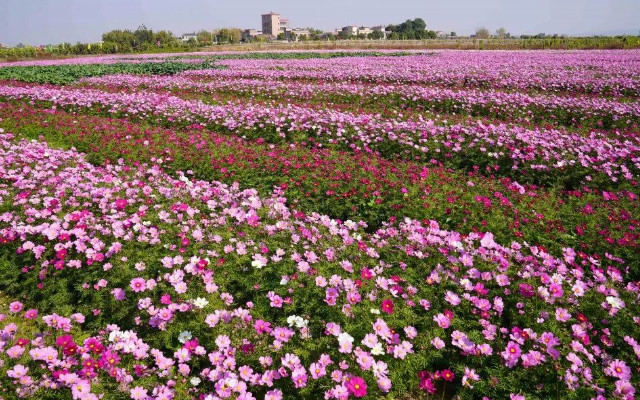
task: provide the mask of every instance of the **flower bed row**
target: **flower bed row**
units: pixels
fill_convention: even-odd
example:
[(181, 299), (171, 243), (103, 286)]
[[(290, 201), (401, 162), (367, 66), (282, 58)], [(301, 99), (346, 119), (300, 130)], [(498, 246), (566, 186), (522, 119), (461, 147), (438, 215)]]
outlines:
[(256, 188), (261, 195), (268, 195), (275, 185), (284, 190), (289, 202), (305, 212), (319, 212), (340, 219), (364, 220), (374, 230), (386, 222), (404, 217), (425, 220), (445, 217), (441, 226), (463, 232), (490, 230), (501, 240), (509, 241), (513, 238), (544, 246), (552, 254), (561, 254), (562, 247), (575, 247), (588, 254), (610, 255), (631, 260), (640, 247), (640, 198), (632, 192), (604, 192), (586, 189), (564, 192), (556, 192), (506, 179), (485, 178), (477, 172), (465, 175), (432, 164), (427, 167), (413, 162), (392, 162), (371, 154), (359, 152), (340, 152), (316, 146), (313, 142), (290, 145), (273, 145), (214, 134), (195, 124), (184, 132), (140, 125), (124, 120), (85, 116), (29, 107), (0, 105), (0, 127), (33, 138), (44, 137), (48, 142), (67, 147), (73, 147), (88, 154), (89, 160), (97, 164), (124, 158), (128, 161), (162, 162), (170, 171), (191, 170), (198, 179), (223, 181), (230, 184), (237, 181), (243, 187)]
[(635, 185), (640, 167), (640, 145), (637, 138), (615, 133), (593, 132), (587, 136), (556, 129), (529, 129), (509, 124), (485, 125), (480, 121), (475, 124), (436, 125), (432, 120), (410, 120), (382, 118), (372, 114), (357, 114), (328, 110), (320, 110), (302, 105), (277, 106), (255, 105), (240, 102), (217, 105), (210, 105), (197, 101), (187, 101), (177, 97), (153, 93), (110, 93), (89, 89), (71, 89), (34, 85), (0, 85), (0, 97), (7, 99), (28, 99), (52, 105), (145, 119), (157, 123), (183, 126), (198, 122), (213, 128), (252, 138), (261, 138), (271, 142), (287, 140), (303, 140), (311, 137), (327, 145), (340, 145), (346, 148), (377, 151), (388, 157), (419, 157), (426, 161), (436, 159), (450, 166), (467, 169), (474, 166), (498, 165), (497, 174), (517, 177), (525, 182), (548, 183), (574, 188), (583, 184), (606, 187), (621, 180)]
[(454, 87), (473, 87), (520, 90), (542, 92), (563, 92), (636, 97), (640, 94), (640, 50), (626, 51), (572, 52), (543, 51), (523, 52), (475, 51), (445, 51), (409, 57), (365, 59), (303, 60), (222, 60), (218, 63), (229, 68), (223, 71), (196, 71), (186, 74), (199, 77), (213, 76), (231, 78), (292, 79), (332, 81), (370, 82), (375, 84), (392, 83), (439, 85)]
[(605, 129), (637, 129), (640, 121), (640, 102), (621, 102), (596, 97), (545, 95), (489, 90), (463, 89), (454, 90), (443, 88), (401, 84), (371, 84), (347, 82), (301, 82), (294, 80), (268, 80), (261, 78), (248, 79), (244, 78), (234, 79), (213, 76), (213, 80), (202, 81), (190, 79), (190, 75), (158, 77), (117, 74), (80, 80), (86, 86), (140, 87), (158, 89), (180, 89), (198, 93), (213, 94), (221, 92), (239, 93), (250, 98), (283, 98), (291, 101), (312, 100), (318, 102), (327, 102), (367, 104), (389, 103), (395, 106), (418, 107), (423, 110), (505, 119), (512, 121), (550, 121), (557, 125), (572, 126), (588, 126)]
[[(358, 223), (290, 210), (279, 192), (260, 198), (255, 191), (165, 174), (158, 165), (115, 163), (101, 168), (92, 165), (76, 152), (53, 149), (40, 142), (17, 141), (7, 134), (0, 136), (0, 262), (2, 291), (25, 299), (10, 306), (16, 318), (33, 319), (44, 314), (45, 335), (28, 336), (9, 323), (1, 334), (3, 386), (27, 398), (70, 394), (74, 399), (119, 398), (123, 392), (133, 399), (206, 398), (277, 399), (298, 396), (344, 399), (419, 392), (459, 394), (461, 398), (542, 398), (632, 397), (638, 383), (640, 320), (637, 304), (640, 283), (629, 280), (628, 265), (613, 257), (597, 260), (567, 247), (558, 259), (539, 248), (514, 242), (504, 247), (489, 232), (465, 235), (441, 229), (435, 220), (424, 224), (408, 219), (367, 234)], [(83, 324), (82, 335), (73, 326)]]

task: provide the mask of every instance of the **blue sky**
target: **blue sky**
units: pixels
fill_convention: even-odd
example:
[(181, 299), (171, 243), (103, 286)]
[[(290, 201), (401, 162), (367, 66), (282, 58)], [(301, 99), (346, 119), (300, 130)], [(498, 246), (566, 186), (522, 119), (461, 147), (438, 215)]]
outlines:
[(502, 26), (514, 34), (545, 32), (563, 34), (637, 34), (640, 30), (640, 0), (365, 0), (234, 0), (0, 0), (0, 43), (12, 45), (22, 42), (34, 45), (47, 43), (99, 41), (102, 32), (118, 28), (134, 29), (141, 23), (154, 30), (167, 29), (179, 34), (202, 29), (212, 29), (224, 27), (259, 28), (260, 14), (270, 11), (279, 12), (290, 19), (294, 27), (313, 27), (328, 30), (347, 25), (372, 25), (398, 23), (410, 18), (422, 17), (430, 29), (456, 32), (460, 34), (471, 34), (477, 27), (484, 26), (493, 31)]

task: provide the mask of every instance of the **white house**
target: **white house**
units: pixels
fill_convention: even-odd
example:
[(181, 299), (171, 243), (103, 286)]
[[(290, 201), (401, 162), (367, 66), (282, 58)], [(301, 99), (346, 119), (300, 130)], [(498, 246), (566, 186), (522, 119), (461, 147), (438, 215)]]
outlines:
[(197, 41), (197, 37), (196, 33), (185, 33), (187, 34), (183, 34), (180, 39), (183, 42), (187, 42), (191, 39), (193, 39), (196, 41)]

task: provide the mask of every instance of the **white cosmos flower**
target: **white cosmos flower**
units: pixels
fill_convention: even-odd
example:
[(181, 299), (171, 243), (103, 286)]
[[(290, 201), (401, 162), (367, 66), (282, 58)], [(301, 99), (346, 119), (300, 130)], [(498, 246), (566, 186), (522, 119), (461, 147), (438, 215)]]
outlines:
[(624, 307), (624, 303), (618, 298), (613, 296), (609, 296), (605, 298), (607, 299), (606, 300), (613, 308), (620, 309)]
[(198, 297), (192, 302), (195, 307), (202, 309), (208, 305), (209, 303), (209, 301), (204, 298)]
[(349, 342), (353, 343), (354, 342), (354, 338), (352, 336), (345, 332), (343, 332), (338, 336), (338, 340), (340, 343), (345, 342)]
[(179, 333), (178, 340), (179, 342), (184, 344), (185, 343), (192, 338), (192, 336), (191, 332), (187, 331), (183, 331)]
[(385, 353), (381, 343), (379, 342), (372, 348), (371, 353), (373, 355), (384, 355)]

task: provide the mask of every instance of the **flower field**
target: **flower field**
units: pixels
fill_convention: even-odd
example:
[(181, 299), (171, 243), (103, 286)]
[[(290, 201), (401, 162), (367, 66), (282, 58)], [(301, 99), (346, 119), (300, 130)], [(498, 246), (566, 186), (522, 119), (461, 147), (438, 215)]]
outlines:
[(509, 52), (498, 51), (209, 53), (85, 58), (0, 64), (0, 398), (109, 400), (326, 399), (635, 399), (640, 379), (640, 51)]

